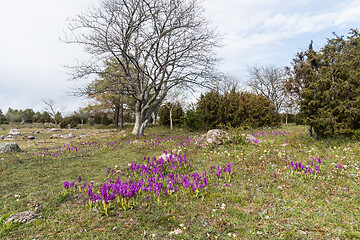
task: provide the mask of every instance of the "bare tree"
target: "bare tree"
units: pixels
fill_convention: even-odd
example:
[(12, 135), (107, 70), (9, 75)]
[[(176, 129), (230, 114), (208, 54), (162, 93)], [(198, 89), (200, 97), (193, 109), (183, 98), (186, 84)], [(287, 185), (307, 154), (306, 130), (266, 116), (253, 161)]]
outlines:
[(285, 77), (285, 73), (283, 69), (279, 67), (273, 66), (253, 66), (248, 69), (249, 75), (248, 85), (252, 90), (255, 94), (261, 94), (268, 98), (269, 100), (273, 101), (278, 111), (281, 110), (285, 102), (286, 97), (286, 93), (283, 86)]
[[(173, 129), (173, 116), (172, 118), (174, 107), (175, 109), (176, 104), (184, 105), (185, 103), (185, 98), (187, 97), (184, 91), (172, 89), (166, 97), (164, 106), (167, 106), (169, 109), (170, 127), (170, 129)], [(171, 104), (166, 104), (166, 103), (170, 103)]]
[(61, 116), (61, 112), (65, 109), (59, 110), (56, 108), (56, 104), (55, 100), (51, 99), (42, 99), (42, 100), (45, 105), (44, 107), (45, 111), (49, 113), (51, 117), (54, 121), (55, 127), (58, 123), (57, 121), (57, 117), (60, 113)]
[[(214, 48), (218, 46), (219, 38), (214, 30), (209, 28), (206, 20), (203, 16), (203, 8), (199, 7), (198, 0), (103, 0), (99, 8), (90, 10), (86, 13), (82, 13), (70, 21), (69, 29), (72, 36), (66, 36), (65, 42), (79, 44), (83, 46), (92, 57), (88, 62), (84, 62), (70, 68), (72, 79), (79, 79), (94, 74), (110, 75), (113, 80), (107, 88), (119, 94), (129, 95), (136, 100), (135, 114), (135, 124), (133, 134), (142, 135), (146, 126), (149, 122), (153, 113), (165, 98), (169, 90), (176, 86), (191, 87), (195, 85), (208, 86), (213, 83), (212, 74), (214, 67), (218, 61), (214, 53)], [(112, 64), (112, 68), (119, 69), (118, 71), (107, 71), (106, 62)]]
[(217, 87), (216, 85), (216, 90), (217, 90), (224, 93), (226, 92), (230, 92), (234, 87), (236, 89), (234, 90), (240, 91), (241, 89), (240, 81), (239, 80), (236, 76), (223, 73), (221, 75), (220, 73), (218, 77), (219, 79)]

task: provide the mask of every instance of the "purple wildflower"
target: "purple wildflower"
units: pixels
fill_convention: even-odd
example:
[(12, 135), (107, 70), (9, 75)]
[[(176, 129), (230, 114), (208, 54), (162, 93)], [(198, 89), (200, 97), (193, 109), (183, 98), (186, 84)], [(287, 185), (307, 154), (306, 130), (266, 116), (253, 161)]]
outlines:
[(63, 183), (63, 187), (66, 189), (70, 188), (69, 187), (69, 183), (70, 182), (66, 181)]

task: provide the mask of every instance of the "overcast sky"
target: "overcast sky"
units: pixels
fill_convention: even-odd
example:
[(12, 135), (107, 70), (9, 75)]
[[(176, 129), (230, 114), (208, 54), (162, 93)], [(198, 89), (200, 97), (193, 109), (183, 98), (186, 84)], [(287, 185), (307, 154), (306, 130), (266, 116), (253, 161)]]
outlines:
[[(255, 64), (284, 66), (289, 65), (293, 57), (300, 51), (305, 50), (313, 39), (315, 48), (319, 48), (325, 44), (327, 38), (332, 38), (333, 31), (340, 35), (347, 35), (350, 28), (360, 28), (360, 0), (256, 0), (203, 0), (202, 4), (206, 10), (205, 15), (223, 36), (223, 47), (218, 50), (218, 56), (224, 60), (220, 69), (244, 81), (247, 77), (247, 67)], [(12, 0), (2, 2), (0, 8), (0, 108), (5, 114), (8, 108), (19, 109), (31, 108), (37, 111), (44, 111), (42, 99), (54, 99), (59, 109), (66, 107), (65, 111), (74, 111), (86, 103), (84, 99), (68, 96), (67, 92), (71, 92), (74, 87), (86, 84), (86, 80), (70, 82), (63, 66), (74, 64), (77, 59), (83, 59), (84, 55), (80, 46), (67, 45), (58, 39), (63, 36), (68, 24), (66, 18), (70, 18), (96, 4), (97, 0)]]

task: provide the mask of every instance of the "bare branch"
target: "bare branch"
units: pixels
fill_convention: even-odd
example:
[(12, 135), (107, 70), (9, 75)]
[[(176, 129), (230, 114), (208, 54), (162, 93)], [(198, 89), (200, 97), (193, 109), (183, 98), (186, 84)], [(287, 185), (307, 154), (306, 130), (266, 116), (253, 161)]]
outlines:
[[(98, 8), (79, 15), (70, 21), (69, 30), (71, 35), (64, 40), (71, 44), (80, 44), (93, 57), (88, 61), (79, 63), (75, 66), (69, 68), (72, 79), (78, 79), (94, 74), (109, 79), (107, 88), (117, 93), (132, 96), (137, 102), (137, 109), (141, 124), (146, 125), (146, 121), (150, 119), (153, 110), (159, 106), (170, 89), (179, 86), (191, 88), (195, 86), (214, 87), (214, 77), (215, 67), (219, 60), (215, 57), (214, 48), (219, 46), (219, 37), (215, 31), (209, 28), (206, 20), (202, 15), (204, 10), (199, 5), (197, 0), (103, 0)], [(142, 130), (138, 133), (142, 134)]]

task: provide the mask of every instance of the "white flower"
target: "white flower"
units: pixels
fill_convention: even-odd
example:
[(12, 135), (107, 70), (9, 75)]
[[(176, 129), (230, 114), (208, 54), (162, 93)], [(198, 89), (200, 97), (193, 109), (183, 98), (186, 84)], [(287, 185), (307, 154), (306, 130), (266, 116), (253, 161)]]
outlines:
[(155, 234), (150, 235), (153, 237), (154, 237), (157, 235)]
[(232, 233), (230, 233), (226, 234), (230, 237), (232, 236)]

